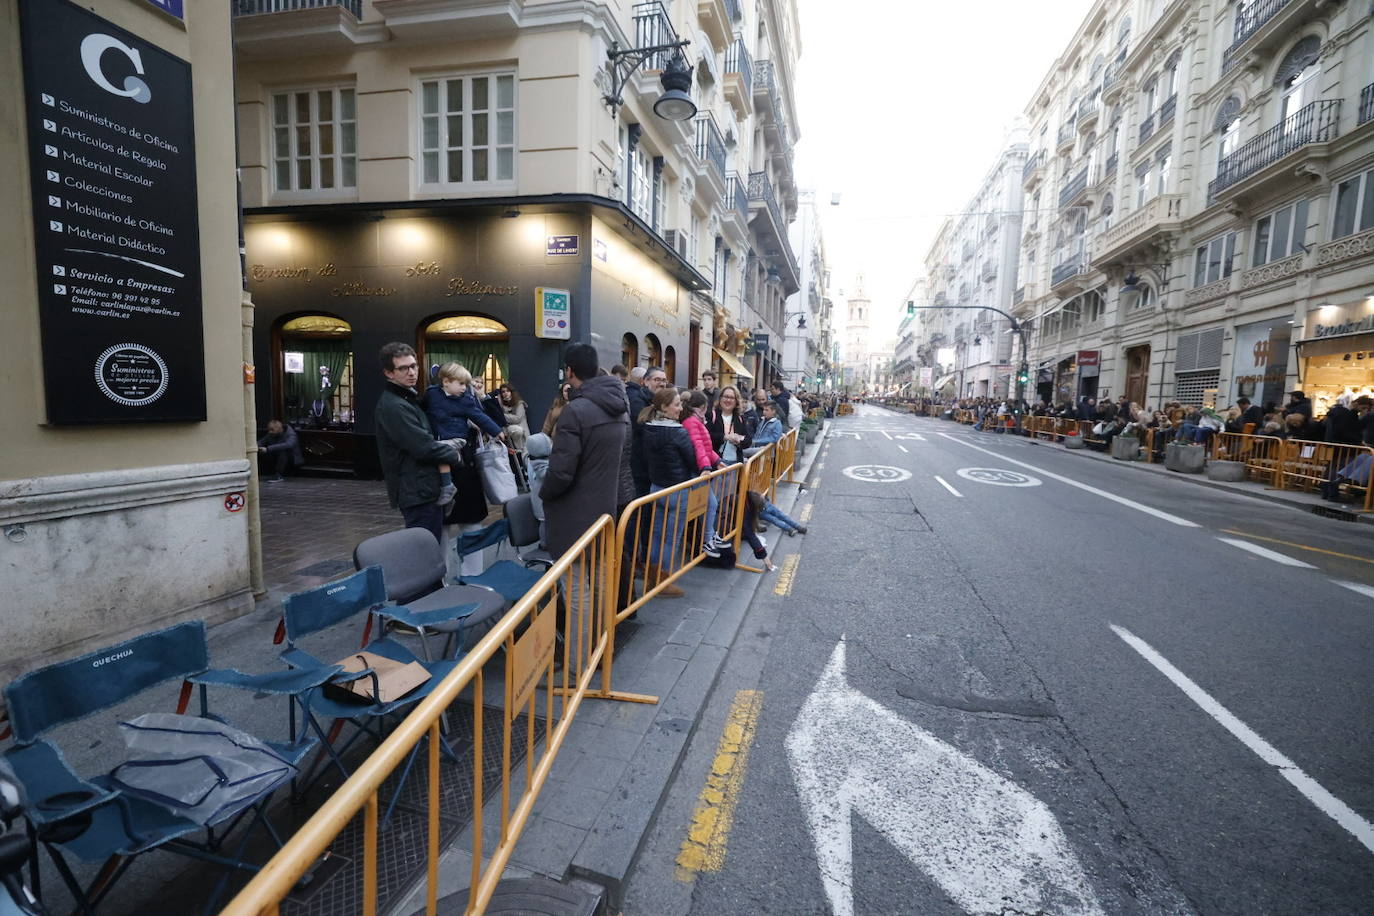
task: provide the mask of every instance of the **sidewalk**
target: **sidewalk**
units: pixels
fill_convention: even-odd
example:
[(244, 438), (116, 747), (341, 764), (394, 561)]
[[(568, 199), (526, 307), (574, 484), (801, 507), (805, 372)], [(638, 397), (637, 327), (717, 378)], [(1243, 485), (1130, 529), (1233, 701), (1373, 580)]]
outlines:
[[(577, 887), (564, 888), (570, 899), (594, 901), (604, 887), (613, 903), (669, 784), (756, 589), (775, 575), (698, 567), (679, 580), (686, 597), (655, 600), (618, 630), (614, 687), (619, 690), (658, 695), (657, 706), (586, 699), (504, 875), (589, 884), (579, 899)], [(401, 527), (400, 515), (389, 507), (382, 481), (300, 477), (263, 485), (261, 511), (266, 592), (249, 614), (210, 629), (211, 665), (259, 673), (277, 668), (280, 647), (272, 643), (284, 596), (336, 579), (353, 571), (352, 550), (360, 540)], [(196, 912), (203, 908), (207, 880), (216, 881), (222, 873), (160, 850), (138, 858), (101, 907), (101, 913)], [(117, 723), (150, 710), (173, 710), (180, 684), (158, 687), (109, 712), (77, 724), (61, 740), (77, 773), (104, 772), (111, 756), (125, 753)], [(286, 719), (284, 704), (232, 690), (211, 691), (211, 710), (248, 732), (284, 738)], [(467, 889), (472, 841), (469, 803), (443, 813), (455, 829), (441, 866), (440, 897)], [(412, 853), (401, 850), (394, 863), (384, 856), (384, 870), (396, 865), (396, 876), (382, 875), (384, 912), (407, 914), (424, 907), (424, 887), (405, 889)], [(327, 881), (308, 900), (288, 908), (292, 913), (353, 916), (358, 901), (349, 881)], [(341, 657), (356, 649), (357, 633), (342, 627), (326, 644), (312, 644), (314, 652)], [(56, 913), (68, 896), (45, 857), (42, 884)], [(279, 808), (279, 825), (290, 831), (300, 824), (315, 805)], [(824, 440), (824, 432), (799, 460), (794, 479), (803, 479)], [(775, 500), (786, 512), (801, 487), (782, 484)], [(485, 823), (486, 853), (499, 833), (499, 820)], [(97, 865), (74, 862), (78, 876), (90, 880)], [(338, 780), (331, 772), (319, 791), (326, 794)], [(779, 531), (769, 529), (769, 551), (779, 545)]]
[[(618, 627), (614, 689), (659, 696), (658, 705), (587, 699), (576, 713), (570, 733), (540, 794), (503, 877), (508, 880), (537, 876), (575, 884), (593, 893), (604, 890), (610, 912), (618, 912), (623, 885), (678, 768), (703, 709), (758, 587), (773, 584), (776, 573), (758, 574), (737, 569), (728, 571), (698, 566), (677, 582), (687, 593), (682, 599), (655, 599), (632, 620)], [(445, 853), (440, 868), (440, 913), (462, 913), (470, 877), (472, 834), (469, 826)], [(804, 481), (829, 431), (829, 424), (798, 459), (793, 479)], [(789, 513), (802, 489), (800, 485), (779, 484), (775, 503)], [(421, 884), (394, 913), (423, 912), (425, 887)], [(489, 853), (499, 832), (499, 819), (493, 811), (483, 825), (484, 853)], [(781, 533), (770, 527), (767, 537), (770, 556), (779, 544)], [(445, 908), (441, 898), (462, 892), (461, 905)]]

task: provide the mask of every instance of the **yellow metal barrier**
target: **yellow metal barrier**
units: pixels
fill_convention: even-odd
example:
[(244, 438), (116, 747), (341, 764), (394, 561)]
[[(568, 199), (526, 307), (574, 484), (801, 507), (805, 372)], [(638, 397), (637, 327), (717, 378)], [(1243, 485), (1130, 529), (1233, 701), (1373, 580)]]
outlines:
[(773, 485), (770, 489), (770, 497), (775, 492), (777, 482), (795, 482), (792, 475), (796, 459), (797, 443), (799, 431), (794, 428), (785, 433), (782, 438), (775, 443), (773, 448), (774, 462), (772, 475), (773, 479)]
[[(481, 913), (493, 893), (575, 716), (609, 648), (613, 628), (616, 566), (615, 531), (610, 516), (603, 516), (587, 531), (403, 721), (222, 911), (222, 916), (276, 916), (280, 902), (357, 814), (364, 815), (364, 876), (361, 912), (366, 916), (376, 914), (378, 793), (383, 783), (421, 740), (428, 736), (428, 859), (426, 913), (436, 914), (440, 850), (439, 787), (440, 719), (451, 704), (470, 686), (473, 698), (473, 859), (467, 913)], [(483, 705), (486, 664), (498, 651), (506, 652), (499, 840), (488, 858), (483, 856), (484, 797)], [(526, 715), (524, 785), (512, 810), (512, 724)], [(533, 721), (540, 706), (539, 687), (544, 686), (542, 707), (548, 730), (542, 755), (536, 760)], [(609, 665), (602, 669), (602, 694), (609, 694)], [(562, 670), (554, 671), (560, 636)]]
[(1216, 460), (1239, 461), (1245, 464), (1247, 476), (1279, 490), (1283, 486), (1284, 440), (1274, 437), (1260, 436), (1221, 432), (1212, 435), (1210, 459)]
[(853, 405), (848, 402), (842, 402), (836, 407), (836, 416), (847, 416), (853, 414)]
[(1374, 511), (1374, 497), (1371, 493), (1370, 480), (1370, 469), (1374, 459), (1374, 450), (1367, 446), (1290, 439), (1284, 442), (1280, 489), (1316, 490), (1345, 470), (1346, 488), (1363, 494), (1357, 511)]

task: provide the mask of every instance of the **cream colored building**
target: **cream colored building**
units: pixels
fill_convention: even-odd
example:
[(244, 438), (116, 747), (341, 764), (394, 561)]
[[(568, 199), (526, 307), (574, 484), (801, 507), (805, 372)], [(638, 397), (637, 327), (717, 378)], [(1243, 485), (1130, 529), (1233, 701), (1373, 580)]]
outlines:
[(1374, 35), (1367, 5), (1306, 0), (1174, 0), (1105, 0), (1093, 5), (1025, 109), (1033, 137), (1023, 183), (1027, 216), (1022, 242), (1017, 315), (1034, 325), (1032, 366), (1036, 395), (1057, 401), (1125, 394), (1138, 403), (1230, 404), (1244, 394), (1256, 403), (1283, 402), (1288, 389), (1305, 388), (1321, 413), (1339, 393), (1367, 391), (1374, 379), (1374, 333), (1374, 81)]
[[(186, 0), (182, 19), (144, 2), (93, 0), (67, 11), (82, 18), (77, 29), (49, 19), (37, 24), (56, 52), (71, 58), (66, 85), (76, 96), (43, 84), (25, 85), (20, 9), (40, 15), (32, 4), (0, 0), (0, 35), (6, 129), (0, 139), (0, 210), (7, 214), (0, 270), (7, 279), (6, 332), (0, 340), (0, 374), (7, 392), (0, 464), (0, 588), (5, 594), (6, 636), (0, 655), (0, 682), (40, 663), (80, 653), (184, 618), (224, 619), (252, 608), (249, 521), (253, 499), (246, 444), (244, 338), (250, 312), (244, 308), (238, 250), (230, 29), (221, 0)], [(202, 330), (157, 353), (168, 397), (204, 370), (203, 418), (151, 423), (117, 415), (120, 409), (149, 398), (115, 400), (118, 390), (108, 391), (109, 422), (70, 424), (59, 416), (97, 386), (82, 351), (91, 346), (152, 351), (137, 313), (106, 303), (81, 313), (80, 339), (54, 334), (49, 289), (74, 305), (136, 281), (172, 288), (168, 273), (148, 272), (155, 255), (136, 254), (139, 263), (93, 252), (97, 244), (65, 242), (66, 262), (40, 264), (47, 234), (35, 235), (34, 206), (46, 230), (89, 236), (100, 222), (119, 217), (122, 226), (135, 226), (162, 194), (176, 199), (200, 243), (188, 245), (190, 264), (198, 264)], [(155, 149), (145, 134), (131, 132), (126, 116), (150, 117), (186, 88), (161, 78), (163, 52), (190, 64), (193, 148)], [(44, 360), (69, 359), (71, 394), (59, 394), (45, 382)], [(156, 170), (173, 158), (194, 173), (194, 187), (163, 185)], [(190, 285), (147, 309), (192, 310), (197, 291)], [(30, 148), (35, 121), (26, 122), (26, 106), (41, 104), (52, 134)], [(157, 246), (132, 228), (98, 230), (125, 245)], [(46, 200), (31, 196), (30, 169), (46, 170)], [(82, 75), (78, 44), (99, 49)], [(129, 75), (121, 88), (108, 78), (122, 66)], [(50, 160), (29, 153), (45, 146)], [(103, 287), (90, 293), (76, 282)]]
[[(255, 350), (263, 375), (258, 412), (299, 421), (313, 462), (374, 474), (370, 413), (382, 379), (372, 364), (377, 347), (391, 339), (413, 343), (428, 366), (454, 358), (495, 382), (508, 381), (524, 394), (536, 424), (556, 391), (564, 342), (548, 330), (597, 345), (604, 364), (662, 364), (677, 385), (693, 384), (708, 366), (720, 370), (724, 380), (766, 381), (779, 362), (784, 298), (799, 288), (799, 271), (786, 236), (797, 205), (791, 150), (797, 134), (792, 88), (800, 47), (794, 2), (549, 2), (475, 3), (465, 0), (313, 0), (304, 4), (237, 0), (235, 22), (240, 143), (250, 280), (259, 316)], [(606, 102), (619, 78), (607, 52), (682, 41), (698, 114), (687, 121), (666, 120), (653, 112), (672, 50), (654, 52), (625, 80), (621, 105)], [(540, 288), (569, 292), (568, 327), (545, 327), (534, 307)], [(316, 364), (345, 378), (323, 397), (314, 384)], [(770, 347), (753, 348), (754, 335), (767, 333)]]

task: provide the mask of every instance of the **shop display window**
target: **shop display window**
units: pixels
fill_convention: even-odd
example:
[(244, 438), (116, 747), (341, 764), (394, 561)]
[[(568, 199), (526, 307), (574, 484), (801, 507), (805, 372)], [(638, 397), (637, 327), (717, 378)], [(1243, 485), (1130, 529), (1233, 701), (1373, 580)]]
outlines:
[(299, 429), (352, 430), (355, 418), (353, 354), (351, 344), (351, 327), (346, 321), (330, 315), (305, 315), (288, 320), (278, 328), (276, 344), (279, 356), (274, 379), (280, 418)]
[(422, 333), (422, 364), (425, 368), (424, 377), (432, 380), (438, 366), (450, 361), (459, 363), (473, 375), (482, 379), (488, 392), (493, 392), (502, 384), (509, 380), (518, 388), (526, 383), (510, 379), (509, 350), (509, 331), (505, 325), (485, 316), (462, 314), (439, 317), (426, 324)]

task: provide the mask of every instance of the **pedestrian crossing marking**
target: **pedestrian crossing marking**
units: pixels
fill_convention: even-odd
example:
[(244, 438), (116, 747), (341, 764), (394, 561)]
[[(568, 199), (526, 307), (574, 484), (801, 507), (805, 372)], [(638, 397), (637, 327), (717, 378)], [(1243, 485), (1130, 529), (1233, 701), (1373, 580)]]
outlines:
[(676, 875), (679, 881), (691, 883), (698, 872), (717, 872), (724, 866), (727, 842), (735, 810), (746, 774), (749, 754), (763, 700), (762, 691), (743, 690), (736, 693), (705, 785), (700, 794), (693, 818), (678, 854)]

